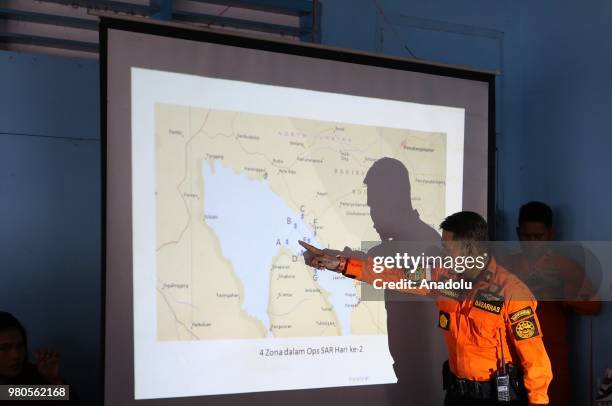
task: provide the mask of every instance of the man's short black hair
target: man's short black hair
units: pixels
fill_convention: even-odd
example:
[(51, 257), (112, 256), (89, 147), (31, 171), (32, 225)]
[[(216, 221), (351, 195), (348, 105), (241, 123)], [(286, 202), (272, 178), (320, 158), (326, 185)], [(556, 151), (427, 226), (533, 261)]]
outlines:
[(544, 223), (548, 228), (552, 227), (553, 221), (553, 216), (552, 209), (546, 204), (542, 202), (536, 201), (532, 201), (527, 203), (520, 207), (518, 223), (520, 227), (520, 225), (525, 222), (537, 222)]
[(484, 241), (488, 240), (488, 228), (487, 223), (484, 218), (475, 212), (467, 211), (461, 211), (448, 216), (440, 225), (440, 229), (453, 233), (453, 240), (476, 241)]

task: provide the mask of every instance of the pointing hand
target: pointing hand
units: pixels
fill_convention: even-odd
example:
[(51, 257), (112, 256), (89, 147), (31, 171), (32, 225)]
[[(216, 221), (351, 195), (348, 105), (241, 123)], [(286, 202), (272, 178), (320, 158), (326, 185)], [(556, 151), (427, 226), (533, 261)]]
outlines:
[(303, 241), (299, 240), (298, 242), (305, 250), (304, 255), (305, 263), (310, 266), (319, 269), (325, 268), (334, 271), (338, 271), (338, 267), (341, 262), (340, 258), (332, 256), (326, 253), (322, 250), (311, 245)]

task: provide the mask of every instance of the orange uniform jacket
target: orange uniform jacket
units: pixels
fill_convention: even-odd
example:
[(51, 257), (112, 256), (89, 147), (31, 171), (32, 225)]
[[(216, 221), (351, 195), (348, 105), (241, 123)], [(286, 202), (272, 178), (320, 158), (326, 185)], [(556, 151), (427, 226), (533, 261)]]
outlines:
[[(550, 301), (539, 301), (537, 315), (546, 335), (543, 340), (548, 354), (551, 360), (554, 377), (549, 389), (550, 403), (556, 406), (568, 406), (571, 402), (571, 381), (569, 371), (569, 347), (567, 339), (568, 331), (568, 314), (569, 308), (580, 315), (595, 314), (600, 310), (602, 304), (598, 301), (552, 300)], [(594, 296), (592, 289), (582, 270), (574, 261), (550, 251), (535, 261), (529, 261), (523, 254), (517, 254), (504, 259), (502, 263), (522, 280), (528, 283), (533, 279), (546, 272), (554, 272), (556, 281), (564, 282), (563, 293), (566, 298), (577, 298), (580, 292), (587, 292)], [(546, 292), (533, 292), (542, 297), (548, 297)]]
[[(493, 373), (501, 367), (501, 350), (499, 334), (501, 328), (503, 350), (506, 361), (521, 365), (524, 373), (524, 381), (530, 404), (548, 404), (547, 388), (552, 378), (551, 365), (542, 341), (542, 332), (535, 312), (537, 303), (525, 285), (516, 277), (501, 267), (492, 258), (487, 269), (482, 271), (472, 290), (420, 289), (397, 289), (408, 293), (433, 296), (439, 309), (438, 325), (443, 332), (448, 349), (451, 372), (459, 378), (480, 381), (489, 381)], [(346, 275), (372, 285), (377, 279), (388, 282), (395, 282), (406, 278), (405, 271), (398, 269), (386, 269), (380, 274), (374, 273), (371, 259), (363, 261), (358, 259), (350, 258), (347, 263)], [(443, 270), (434, 270), (432, 280), (442, 282), (452, 276)]]

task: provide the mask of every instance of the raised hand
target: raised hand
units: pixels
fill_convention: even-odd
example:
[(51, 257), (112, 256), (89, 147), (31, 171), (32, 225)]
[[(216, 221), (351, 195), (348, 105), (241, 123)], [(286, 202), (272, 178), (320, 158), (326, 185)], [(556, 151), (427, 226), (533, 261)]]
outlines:
[(59, 373), (59, 355), (58, 353), (45, 348), (36, 351), (37, 367), (38, 372), (51, 384), (62, 384), (62, 379)]

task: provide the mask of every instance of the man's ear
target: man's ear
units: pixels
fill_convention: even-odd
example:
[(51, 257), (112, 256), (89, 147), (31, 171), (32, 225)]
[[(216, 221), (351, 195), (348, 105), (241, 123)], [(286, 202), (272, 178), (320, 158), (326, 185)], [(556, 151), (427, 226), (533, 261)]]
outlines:
[(555, 230), (552, 225), (549, 229), (550, 236), (550, 240), (554, 240), (555, 238)]

